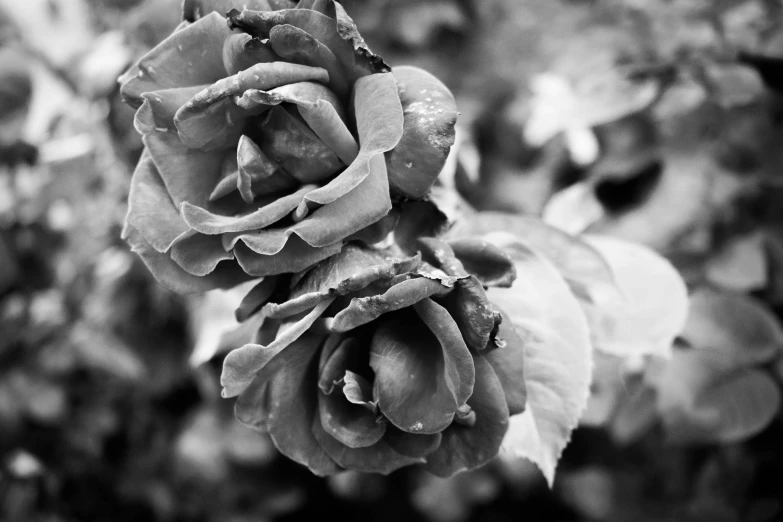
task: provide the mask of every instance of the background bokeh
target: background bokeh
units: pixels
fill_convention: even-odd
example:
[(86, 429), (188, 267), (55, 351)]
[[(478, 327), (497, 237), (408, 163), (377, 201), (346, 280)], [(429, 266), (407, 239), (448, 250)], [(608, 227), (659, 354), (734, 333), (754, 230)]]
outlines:
[(329, 518), (453, 522), (473, 520), (766, 521), (783, 520), (781, 382), (783, 378), (783, 46), (783, 7), (775, 0), (351, 0), (342, 2), (372, 49), (392, 65), (415, 64), (434, 72), (455, 93), (461, 113), (457, 141), (442, 181), (477, 209), (533, 214), (571, 233), (598, 232), (640, 242), (669, 257), (692, 289), (692, 315), (670, 363), (597, 353), (591, 402), (561, 461), (552, 490), (531, 462), (501, 457), (482, 469), (443, 480), (409, 468), (385, 477), (349, 473), (322, 480), (278, 454), (269, 440), (234, 421), (231, 402), (220, 399), (218, 378), (224, 350), (242, 343), (250, 326), (238, 327), (232, 314), (242, 290), (185, 298), (161, 289), (119, 238), (131, 173), (142, 149), (130, 109), (121, 103), (115, 78), (178, 25), (180, 0), (0, 0), (0, 521), (254, 521)]

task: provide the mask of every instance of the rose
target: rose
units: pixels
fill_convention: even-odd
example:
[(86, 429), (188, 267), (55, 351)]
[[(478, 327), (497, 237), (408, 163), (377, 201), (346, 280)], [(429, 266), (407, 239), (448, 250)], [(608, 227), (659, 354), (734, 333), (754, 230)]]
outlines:
[[(418, 241), (422, 252), (411, 258), (389, 257), (384, 252), (353, 245), (302, 275), (293, 277), (291, 287), (274, 288), (267, 280), (259, 284), (244, 300), (237, 316), (245, 318), (260, 309), (265, 318), (257, 340), (268, 345), (248, 344), (227, 354), (221, 379), (224, 398), (237, 396), (236, 413), (241, 422), (267, 433), (282, 453), (323, 476), (344, 469), (385, 474), (404, 466), (423, 462), (430, 472), (444, 476), (482, 465), (498, 454), (511, 415), (524, 411), (526, 396), (523, 374), (523, 340), (515, 331), (509, 318), (488, 301), (485, 286), (510, 286), (515, 276), (513, 261), (501, 250), (481, 240), (463, 239), (448, 243), (427, 237)], [(262, 303), (276, 293), (278, 302)]]
[(185, 1), (185, 22), (121, 78), (123, 97), (137, 109), (135, 124), (146, 146), (132, 180), (124, 236), (162, 285), (183, 293), (230, 287), (254, 277), (298, 272), (340, 251), (348, 241), (377, 242), (394, 227), (398, 214), (392, 202), (424, 197), (441, 169), (454, 137), (455, 109), (452, 94), (435, 78), (419, 69), (402, 67), (392, 73), (380, 57), (371, 53), (340, 5), (330, 0), (303, 0), (297, 3), (275, 0), (235, 2), (258, 10), (230, 11), (227, 21), (218, 14), (236, 3), (225, 0)]

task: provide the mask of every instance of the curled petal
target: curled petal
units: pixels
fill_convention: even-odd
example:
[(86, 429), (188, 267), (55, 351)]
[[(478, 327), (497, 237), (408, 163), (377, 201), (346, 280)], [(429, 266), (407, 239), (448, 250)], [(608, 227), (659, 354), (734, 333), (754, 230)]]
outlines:
[(231, 34), (223, 18), (216, 13), (212, 13), (173, 33), (148, 53), (132, 68), (120, 78), (122, 96), (128, 103), (137, 108), (143, 103), (142, 93), (172, 88), (179, 88), (212, 83), (221, 79), (225, 75), (222, 60), (223, 41)]
[(332, 301), (325, 301), (316, 306), (311, 312), (285, 330), (278, 333), (274, 341), (267, 346), (248, 344), (229, 353), (224, 360), (221, 382), (223, 389), (222, 396), (228, 398), (240, 394), (250, 383), (256, 374), (261, 370), (282, 351), (302, 336), (323, 313)]
[(375, 371), (374, 394), (381, 411), (395, 426), (406, 432), (428, 434), (440, 432), (451, 423), (457, 410), (472, 392), (474, 376), (471, 357), (459, 334), (457, 327), (442, 308), (431, 300), (426, 300), (415, 306), (420, 317), (426, 317), (426, 325), (409, 311), (396, 314), (382, 321), (373, 337), (370, 350), (370, 366)]
[(475, 353), (479, 353), (485, 350), (490, 340), (490, 336), (496, 324), (496, 314), (487, 297), (485, 290), (474, 275), (455, 282), (454, 290), (443, 299), (443, 304), (449, 311), (451, 316), (459, 327), (466, 345)]
[(269, 43), (258, 39), (246, 34), (233, 34), (226, 38), (223, 48), (223, 61), (227, 74), (232, 75), (236, 74), (249, 68), (258, 63), (267, 63), (280, 61), (280, 57), (274, 52)]
[(484, 356), (485, 360), (491, 365), (503, 388), (510, 415), (515, 415), (523, 412), (526, 406), (527, 394), (524, 375), (525, 349), (525, 342), (514, 327), (510, 317), (501, 310), (502, 321), (499, 325), (496, 335), (496, 349), (489, 350)]
[(271, 46), (277, 54), (288, 61), (325, 69), (329, 74), (330, 86), (340, 97), (345, 98), (350, 92), (351, 86), (343, 74), (339, 62), (330, 49), (304, 30), (290, 25), (285, 24), (273, 27), (270, 31), (269, 40)]
[[(238, 4), (236, 0), (183, 0), (182, 13), (183, 20), (190, 22), (194, 22), (204, 16), (214, 12), (222, 16)], [(242, 5), (249, 9), (264, 11), (267, 10), (273, 10), (273, 4), (277, 8), (284, 8), (277, 5), (281, 2), (271, 2), (268, 0), (242, 0)], [(285, 8), (292, 7), (296, 2), (289, 0), (285, 0)]]
[(182, 219), (174, 206), (163, 182), (155, 167), (149, 154), (144, 153), (137, 166), (132, 178), (129, 196), (129, 207), (126, 222), (142, 235), (147, 243), (159, 252), (167, 252), (171, 246), (179, 237), (188, 232), (189, 228)]
[(341, 250), (342, 246), (340, 242), (322, 247), (312, 247), (297, 237), (292, 237), (281, 250), (271, 255), (260, 255), (251, 250), (243, 244), (238, 244), (232, 249), (238, 262), (245, 272), (253, 276), (262, 276), (275, 275), (302, 271), (320, 261), (336, 254)]
[(236, 186), (245, 202), (251, 202), (256, 196), (270, 194), (285, 190), (289, 190), (297, 185), (297, 181), (289, 175), (276, 163), (269, 159), (253, 140), (246, 136), (242, 136), (237, 147), (237, 155), (238, 173)]
[(292, 194), (279, 198), (249, 214), (241, 216), (223, 216), (186, 202), (182, 204), (181, 213), (184, 220), (191, 228), (203, 234), (208, 234), (212, 235), (261, 229), (268, 227), (290, 214), (299, 204), (308, 191), (312, 190), (312, 186), (305, 186)]
[(379, 441), (385, 433), (385, 424), (376, 422), (376, 415), (361, 405), (353, 403), (347, 399), (342, 390), (344, 377), (351, 367), (355, 369), (360, 365), (360, 358), (364, 351), (360, 343), (355, 339), (344, 339), (324, 362), (322, 358), (319, 380), (319, 411), (320, 423), (326, 432), (343, 444), (351, 448), (371, 446)]
[[(313, 247), (322, 247), (334, 244), (339, 241), (384, 217), (391, 209), (384, 164), (381, 157), (377, 156), (371, 162), (370, 174), (353, 190), (339, 199), (318, 209), (303, 220), (285, 229), (270, 229), (244, 233), (234, 237), (226, 238), (226, 247), (232, 247), (240, 240), (252, 250), (262, 254), (269, 255), (279, 252), (294, 235)], [(308, 194), (305, 199), (317, 191), (317, 189)]]
[(442, 441), (438, 449), (427, 457), (426, 470), (440, 476), (450, 476), (460, 471), (473, 469), (486, 463), (498, 454), (504, 436), (508, 428), (509, 415), (501, 385), (491, 366), (481, 357), (475, 357), (474, 362), (476, 377), (473, 393), (467, 403), (476, 415), (475, 425), (471, 426), (454, 423), (444, 431)]
[(458, 114), (454, 98), (448, 88), (432, 75), (418, 68), (402, 66), (394, 69), (393, 73), (396, 79), (405, 117), (404, 132), (399, 144), (387, 156), (390, 184), (392, 190), (414, 199), (420, 199), (425, 196), (440, 173), (455, 139), (455, 125)]
[(421, 238), (417, 241), (422, 250), (422, 256), (424, 260), (441, 270), (448, 275), (453, 277), (462, 278), (467, 277), (468, 273), (448, 243), (437, 239), (436, 238)]
[(277, 278), (271, 277), (266, 277), (250, 290), (244, 298), (235, 312), (235, 317), (238, 322), (243, 322), (260, 310), (263, 305), (267, 302), (277, 287)]
[(234, 259), (233, 253), (225, 251), (222, 247), (222, 243), (218, 237), (194, 233), (177, 241), (171, 248), (171, 258), (187, 272), (197, 276), (204, 276), (214, 271), (221, 261)]
[(323, 83), (328, 83), (328, 73), (325, 69), (283, 62), (272, 62), (268, 63), (260, 63), (229, 77), (220, 79), (205, 89), (198, 93), (184, 105), (178, 114), (178, 118), (182, 120), (187, 119), (190, 114), (199, 112), (203, 108), (220, 100), (236, 95), (240, 95), (248, 89), (268, 90), (273, 88), (292, 83), (306, 81), (317, 81)]
[(173, 261), (169, 255), (161, 253), (152, 248), (136, 230), (131, 226), (126, 225), (123, 234), (123, 238), (131, 247), (132, 251), (138, 254), (148, 269), (162, 286), (174, 292), (181, 294), (191, 294), (202, 293), (215, 289), (228, 289), (247, 281), (251, 278), (234, 264), (225, 264), (218, 266), (216, 270), (204, 277), (200, 277), (189, 274)]
[(475, 276), (483, 286), (493, 286), (507, 288), (511, 286), (516, 276), (516, 271), (511, 257), (501, 249), (488, 242), (478, 239), (467, 238), (449, 241), (448, 243), (455, 255), (465, 268), (467, 272)]
[(136, 113), (134, 119), (134, 125), (137, 131), (142, 135), (150, 133), (156, 130), (163, 131), (176, 129), (174, 117), (178, 109), (194, 95), (207, 86), (199, 85), (190, 87), (174, 88), (144, 93), (142, 97), (144, 101)]
[(191, 111), (186, 111), (187, 104), (180, 107), (175, 115), (174, 120), (180, 139), (184, 145), (192, 149), (217, 150), (234, 146), (241, 135), (244, 127), (245, 121), (252, 113), (237, 106), (229, 99), (221, 99), (215, 103), (198, 108)]
[(352, 299), (348, 307), (337, 314), (331, 324), (331, 330), (338, 332), (343, 332), (351, 330), (376, 319), (386, 313), (406, 308), (430, 297), (448, 293), (451, 289), (437, 281), (423, 277), (406, 280), (394, 285), (383, 294), (379, 295)]

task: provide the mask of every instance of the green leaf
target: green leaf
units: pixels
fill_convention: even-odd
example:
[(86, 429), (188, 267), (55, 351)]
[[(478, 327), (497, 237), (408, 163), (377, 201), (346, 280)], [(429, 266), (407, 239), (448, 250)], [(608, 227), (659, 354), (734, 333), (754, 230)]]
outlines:
[(557, 462), (586, 406), (592, 369), (592, 353), (587, 322), (577, 300), (556, 268), (542, 257), (518, 243), (510, 253), (515, 261), (517, 278), (510, 289), (491, 288), (488, 292), (489, 298), (509, 315), (518, 333), (526, 341), (525, 378), (527, 393), (527, 410), (510, 418), (510, 426), (504, 441), (504, 447), (513, 454), (531, 460), (540, 468), (551, 486)]
[(741, 292), (748, 292), (761, 289), (767, 286), (769, 277), (769, 271), (764, 233), (755, 233), (733, 239), (727, 244), (707, 263), (706, 272), (706, 277), (709, 282), (724, 289)]
[(596, 348), (605, 352), (621, 356), (657, 354), (666, 357), (670, 352), (673, 341), (683, 330), (687, 316), (688, 305), (687, 288), (678, 272), (667, 260), (647, 247), (607, 236), (585, 236), (585, 241), (596, 249), (611, 266), (620, 295), (613, 298), (603, 299), (594, 304), (584, 303), (585, 310), (590, 320), (592, 337)]

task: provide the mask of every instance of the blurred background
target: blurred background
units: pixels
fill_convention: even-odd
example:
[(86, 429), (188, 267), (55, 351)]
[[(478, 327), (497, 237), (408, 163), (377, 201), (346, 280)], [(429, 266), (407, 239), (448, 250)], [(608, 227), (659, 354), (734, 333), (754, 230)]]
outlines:
[(0, 0), (0, 521), (261, 521), (329, 518), (450, 522), (523, 520), (590, 521), (783, 521), (781, 384), (783, 377), (783, 7), (778, 0), (351, 0), (342, 2), (371, 48), (392, 65), (415, 64), (434, 72), (455, 93), (461, 113), (457, 142), (442, 181), (475, 208), (536, 215), (569, 233), (598, 232), (640, 242), (662, 253), (679, 269), (692, 291), (690, 318), (671, 361), (633, 360), (597, 351), (592, 397), (582, 423), (564, 452), (552, 490), (530, 462), (501, 457), (482, 469), (445, 480), (409, 468), (385, 477), (347, 473), (324, 480), (277, 454), (269, 440), (234, 421), (231, 402), (220, 399), (218, 379), (223, 354), (248, 334), (232, 317), (241, 290), (185, 299), (160, 288), (119, 238), (130, 176), (142, 149), (130, 109), (121, 102), (115, 78), (179, 23), (180, 0)]

